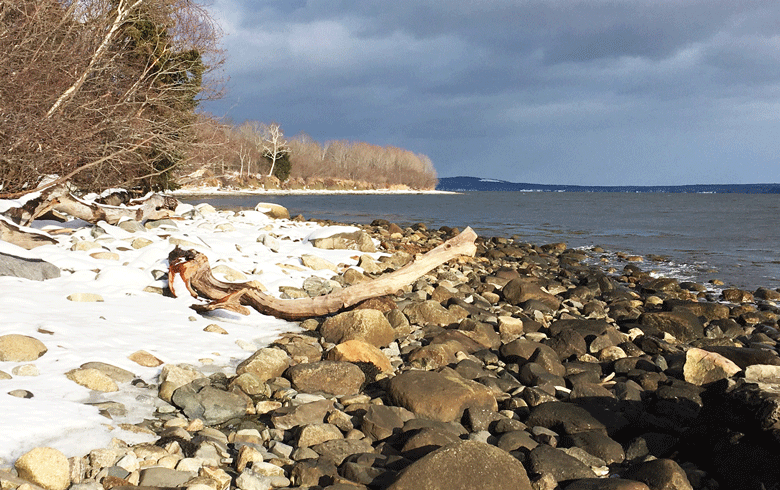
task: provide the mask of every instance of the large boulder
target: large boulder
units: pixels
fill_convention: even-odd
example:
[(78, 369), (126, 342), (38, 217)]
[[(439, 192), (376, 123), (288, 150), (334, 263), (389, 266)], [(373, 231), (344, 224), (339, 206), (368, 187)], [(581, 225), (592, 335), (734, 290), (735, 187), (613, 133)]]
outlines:
[(490, 389), (481, 384), (463, 378), (451, 369), (445, 368), (438, 372), (413, 370), (405, 372), (393, 378), (389, 384), (388, 394), (395, 404), (402, 406), (424, 418), (446, 422), (460, 419), (466, 408), (482, 408), (497, 411), (497, 402)]
[(384, 314), (380, 310), (366, 309), (359, 309), (338, 314), (325, 320), (320, 328), (320, 333), (326, 341), (338, 344), (351, 340), (360, 340), (378, 347), (384, 347), (390, 344), (395, 338), (395, 332)]
[(693, 313), (687, 310), (676, 310), (670, 312), (666, 311), (660, 312), (645, 313), (640, 316), (639, 321), (641, 327), (648, 327), (657, 329), (662, 332), (669, 333), (681, 342), (688, 342), (700, 338), (704, 336), (704, 328), (698, 317)]
[(27, 258), (18, 257), (0, 252), (0, 276), (9, 276), (22, 278), (31, 280), (42, 281), (48, 279), (60, 277), (61, 270), (54, 265), (41, 259)]
[(299, 364), (288, 369), (285, 374), (292, 384), (293, 388), (303, 392), (322, 392), (338, 396), (357, 394), (366, 380), (365, 375), (361, 369), (355, 365), (347, 362), (325, 361)]
[(469, 490), (480, 488), (495, 490), (530, 490), (532, 487), (522, 463), (505, 451), (485, 443), (473, 441), (462, 441), (446, 445), (434, 451), (409, 466), (388, 489), (391, 490)]
[(503, 287), (502, 293), (506, 301), (514, 305), (521, 305), (530, 300), (534, 300), (539, 301), (553, 310), (557, 310), (560, 305), (561, 300), (548, 292), (544, 291), (538, 283), (536, 278), (531, 278), (521, 277), (512, 280)]

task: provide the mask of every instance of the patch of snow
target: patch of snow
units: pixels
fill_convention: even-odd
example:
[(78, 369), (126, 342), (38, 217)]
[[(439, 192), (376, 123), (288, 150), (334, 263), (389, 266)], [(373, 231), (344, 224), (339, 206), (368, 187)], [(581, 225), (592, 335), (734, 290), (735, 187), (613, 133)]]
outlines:
[[(0, 276), (0, 309), (3, 313), (0, 335), (19, 334), (34, 337), (44, 343), (49, 350), (37, 360), (28, 362), (0, 362), (0, 370), (13, 377), (0, 382), (0, 435), (0, 467), (9, 465), (24, 452), (41, 445), (57, 448), (68, 456), (83, 456), (90, 450), (108, 445), (113, 436), (131, 444), (149, 438), (119, 429), (120, 424), (136, 423), (150, 417), (161, 402), (153, 391), (120, 382), (120, 392), (101, 393), (88, 390), (65, 377), (66, 372), (90, 361), (104, 362), (132, 372), (147, 383), (156, 384), (161, 367), (143, 367), (127, 358), (141, 349), (168, 363), (190, 363), (205, 373), (223, 372), (232, 376), (237, 364), (252, 354), (240, 346), (265, 347), (283, 332), (298, 330), (297, 324), (253, 312), (246, 316), (220, 310), (199, 316), (190, 308), (196, 301), (179, 282), (173, 281), (177, 298), (166, 297), (146, 287), (167, 288), (168, 255), (177, 239), (194, 244), (206, 254), (212, 266), (222, 263), (263, 284), (271, 295), (279, 296), (279, 286), (300, 287), (306, 277), (333, 275), (327, 271), (312, 271), (299, 266), (302, 253), (319, 256), (336, 264), (356, 265), (354, 250), (319, 250), (307, 240), (358, 229), (351, 227), (321, 227), (313, 223), (271, 219), (259, 212), (246, 211), (239, 214), (225, 211), (176, 220), (178, 229), (159, 228), (131, 233), (103, 222), (98, 225), (106, 233), (93, 238), (91, 225), (81, 221), (35, 223), (36, 227), (73, 229), (73, 233), (52, 234), (58, 242), (28, 251), (0, 240), (0, 252), (48, 261), (62, 269), (62, 277), (40, 282)], [(127, 416), (106, 418), (91, 403), (114, 401), (126, 405)], [(92, 293), (102, 296), (103, 302), (77, 302), (67, 299), (72, 293)], [(276, 236), (280, 249), (277, 254), (256, 240), (262, 233)], [(41, 375), (32, 377), (13, 374), (15, 367), (34, 363)], [(96, 242), (98, 248), (82, 251), (71, 251), (72, 244), (81, 240)], [(204, 328), (214, 322), (223, 327), (229, 335), (204, 332)], [(14, 390), (26, 390), (34, 394), (29, 400), (7, 394)], [(141, 237), (151, 243), (137, 250), (132, 244)], [(94, 252), (113, 252), (115, 256), (100, 255), (93, 258)], [(221, 232), (218, 225), (226, 223), (233, 225)], [(0, 201), (0, 209), (10, 203)]]

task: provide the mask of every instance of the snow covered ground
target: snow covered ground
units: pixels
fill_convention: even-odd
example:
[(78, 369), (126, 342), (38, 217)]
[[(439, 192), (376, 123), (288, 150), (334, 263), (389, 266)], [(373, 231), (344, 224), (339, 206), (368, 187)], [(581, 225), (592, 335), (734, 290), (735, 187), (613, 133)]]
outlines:
[[(339, 227), (322, 228), (312, 223), (271, 219), (259, 211), (215, 212), (211, 207), (181, 205), (176, 213), (185, 216), (173, 221), (173, 225), (131, 232), (102, 222), (97, 227), (78, 220), (65, 223), (35, 222), (36, 229), (72, 228), (72, 233), (55, 234), (59, 244), (43, 246), (27, 251), (0, 240), (0, 253), (44, 259), (62, 269), (61, 277), (40, 282), (12, 277), (0, 277), (0, 335), (17, 334), (33, 337), (44, 343), (48, 351), (34, 362), (0, 362), (0, 370), (12, 377), (0, 381), (0, 467), (11, 465), (21, 454), (37, 446), (51, 446), (70, 456), (82, 456), (92, 449), (106, 446), (114, 436), (130, 444), (151, 439), (149, 435), (136, 434), (120, 429), (119, 424), (136, 423), (150, 416), (157, 407), (165, 404), (148, 389), (137, 388), (129, 382), (119, 384), (119, 392), (105, 393), (90, 390), (68, 379), (64, 374), (88, 362), (104, 362), (131, 372), (148, 383), (156, 383), (161, 367), (143, 367), (127, 357), (143, 349), (165, 363), (190, 363), (206, 374), (221, 371), (230, 373), (236, 365), (283, 332), (298, 329), (296, 324), (255, 313), (245, 316), (219, 311), (203, 317), (189, 308), (196, 300), (190, 297), (171, 298), (153, 291), (167, 285), (167, 256), (176, 243), (206, 253), (212, 267), (223, 272), (225, 281), (240, 276), (260, 282), (270, 294), (278, 294), (280, 286), (300, 287), (305, 278), (315, 275), (328, 279), (334, 272), (308, 270), (299, 259), (304, 254), (316, 255), (335, 264), (354, 265), (361, 251), (314, 249), (310, 239), (356, 229)], [(127, 416), (107, 418), (92, 404), (108, 401), (121, 402), (127, 410)], [(75, 293), (99, 294), (103, 301), (79, 302), (67, 299)], [(223, 328), (228, 334), (208, 332), (203, 329), (213, 323)], [(30, 399), (7, 394), (18, 389), (33, 393)]]

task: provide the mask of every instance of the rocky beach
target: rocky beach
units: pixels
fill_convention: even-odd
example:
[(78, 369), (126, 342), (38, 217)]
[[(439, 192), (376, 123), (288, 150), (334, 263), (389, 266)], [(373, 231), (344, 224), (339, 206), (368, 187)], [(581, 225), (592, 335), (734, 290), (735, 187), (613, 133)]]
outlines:
[[(67, 300), (88, 309), (109, 281), (126, 281), (127, 271), (107, 277), (109, 261), (142, 262), (134, 294), (161, 311), (177, 305), (165, 318), (183, 314), (192, 328), (185, 362), (173, 352), (146, 353), (144, 344), (128, 348), (134, 359), (78, 359), (61, 383), (94, 396), (105, 424), (116, 424), (133, 406), (110, 399), (113, 392), (130, 392), (148, 401), (143, 420), (124, 424), (105, 447), (84, 447), (79, 455), (40, 444), (0, 464), (1, 489), (91, 490), (137, 488), (183, 488), (198, 490), (295, 488), (343, 490), (376, 489), (650, 490), (779, 489), (780, 482), (780, 358), (777, 351), (780, 292), (766, 288), (747, 291), (679, 281), (642, 270), (643, 263), (626, 256), (622, 269), (599, 266), (600, 249), (570, 249), (564, 243), (529, 244), (520, 237), (477, 237), (475, 256), (454, 259), (425, 274), (392, 295), (370, 299), (346, 311), (289, 323), (252, 313), (248, 323), (230, 315), (199, 315), (189, 309), (195, 298), (170, 296), (166, 255), (176, 245), (204, 251), (227, 282), (258, 281), (272, 294), (286, 298), (315, 297), (377, 280), (461, 233), (448, 227), (432, 230), (421, 224), (406, 228), (381, 220), (359, 226), (290, 219), (283, 208), (260, 205), (256, 211), (230, 212), (201, 205), (179, 208), (174, 219), (79, 226), (58, 234), (60, 252), (20, 257), (31, 277), (18, 281), (45, 285), (63, 274), (94, 274), (94, 289)], [(6, 323), (0, 332), (0, 387), (31, 378), (54, 348), (49, 325), (29, 333)], [(252, 321), (275, 325), (265, 345), (241, 344), (229, 336), (254, 328)], [(43, 395), (17, 386), (0, 392), (22, 402)], [(6, 266), (3, 276), (20, 275), (20, 266)], [(236, 241), (239, 231), (252, 238), (252, 246)], [(231, 338), (230, 347), (209, 342), (216, 337)], [(236, 362), (221, 363), (214, 349)], [(156, 254), (141, 260), (143, 249)]]

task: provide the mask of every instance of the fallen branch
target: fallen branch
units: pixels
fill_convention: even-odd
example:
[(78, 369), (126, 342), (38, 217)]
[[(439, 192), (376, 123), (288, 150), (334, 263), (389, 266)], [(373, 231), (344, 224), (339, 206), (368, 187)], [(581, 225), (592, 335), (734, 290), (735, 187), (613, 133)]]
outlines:
[(438, 266), (460, 256), (473, 256), (476, 251), (475, 241), (477, 236), (470, 227), (461, 233), (401, 268), (370, 282), (351, 286), (327, 295), (311, 298), (283, 300), (263, 293), (257, 289), (244, 284), (222, 282), (214, 277), (205, 255), (192, 250), (184, 250), (177, 247), (169, 254), (169, 288), (174, 296), (185, 294), (181, 289), (179, 280), (193, 297), (202, 297), (212, 301), (208, 304), (192, 306), (198, 312), (225, 309), (242, 314), (249, 314), (248, 306), (262, 313), (289, 320), (296, 320), (335, 313), (367, 299), (392, 294)]
[(54, 210), (93, 223), (100, 221), (105, 221), (110, 224), (116, 224), (123, 218), (129, 218), (141, 221), (148, 219), (160, 219), (169, 217), (178, 205), (178, 201), (174, 198), (154, 194), (144, 200), (133, 202), (131, 206), (108, 206), (82, 200), (72, 195), (66, 185), (54, 185), (30, 194), (30, 198), (25, 200), (22, 206), (10, 208), (3, 214), (20, 225), (27, 226), (40, 216), (51, 210)]

